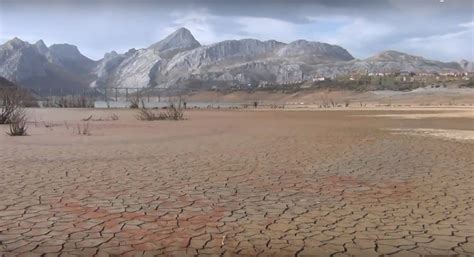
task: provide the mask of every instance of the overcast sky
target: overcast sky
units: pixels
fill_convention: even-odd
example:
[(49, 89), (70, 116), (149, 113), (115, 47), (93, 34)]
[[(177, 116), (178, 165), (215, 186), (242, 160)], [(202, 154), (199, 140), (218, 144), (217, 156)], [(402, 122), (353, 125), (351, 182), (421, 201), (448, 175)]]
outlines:
[(47, 45), (58, 43), (68, 43), (77, 45), (82, 53), (93, 59), (99, 59), (107, 52), (113, 50), (124, 52), (131, 48), (141, 48), (146, 47), (159, 40), (180, 27), (187, 27), (201, 44), (209, 44), (228, 39), (255, 38), (264, 40), (275, 39), (284, 42), (290, 42), (297, 39), (303, 39), (326, 42), (342, 46), (357, 58), (364, 58), (384, 50), (392, 49), (443, 61), (474, 60), (474, 1), (470, 0), (155, 0), (138, 0), (132, 1), (116, 0), (0, 0), (0, 43), (16, 37), (32, 42), (43, 39)]

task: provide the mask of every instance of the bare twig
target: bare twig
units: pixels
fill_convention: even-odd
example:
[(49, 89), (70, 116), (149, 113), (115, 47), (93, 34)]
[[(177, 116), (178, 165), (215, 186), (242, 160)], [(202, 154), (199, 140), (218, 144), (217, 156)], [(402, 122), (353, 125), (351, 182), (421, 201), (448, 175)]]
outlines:
[(82, 119), (82, 121), (88, 121), (92, 119), (93, 115), (91, 115), (87, 118)]

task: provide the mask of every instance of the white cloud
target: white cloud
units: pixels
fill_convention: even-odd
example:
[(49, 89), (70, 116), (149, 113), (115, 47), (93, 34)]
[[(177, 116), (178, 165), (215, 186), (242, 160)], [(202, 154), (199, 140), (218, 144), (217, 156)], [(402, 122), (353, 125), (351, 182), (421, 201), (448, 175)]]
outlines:
[[(364, 18), (358, 17), (329, 16), (325, 17), (312, 18), (315, 22), (312, 26), (316, 27), (324, 25), (328, 25), (330, 29), (323, 31), (319, 30), (312, 36), (320, 41), (339, 45), (347, 49), (357, 58), (364, 58), (372, 54), (377, 51), (384, 50), (379, 47), (385, 40), (396, 32), (393, 27), (382, 23), (370, 21)], [(323, 25), (318, 25), (319, 23)]]
[[(285, 42), (290, 41), (298, 37), (297, 29), (298, 25), (288, 22), (276, 19), (259, 17), (246, 17), (242, 16), (228, 17), (219, 16), (210, 14), (207, 9), (202, 8), (198, 9), (170, 13), (172, 21), (168, 26), (158, 32), (160, 37), (163, 38), (177, 29), (181, 27), (185, 27), (190, 30), (197, 40), (204, 44), (209, 44), (225, 40), (233, 39), (252, 38), (263, 40), (273, 39)], [(228, 31), (224, 30), (228, 27)]]
[(255, 17), (236, 17), (236, 23), (240, 25), (240, 29), (246, 36), (254, 37), (265, 40), (272, 39), (283, 41), (287, 42), (293, 39), (298, 38), (297, 31), (297, 25), (286, 21), (271, 18)]
[(325, 23), (330, 22), (336, 22), (338, 23), (347, 22), (351, 20), (349, 17), (341, 15), (321, 15), (317, 16), (308, 16), (305, 18), (309, 21), (314, 22), (321, 22)]
[(171, 33), (177, 29), (181, 27), (185, 27), (190, 30), (197, 39), (203, 43), (208, 43), (215, 42), (218, 38), (217, 34), (212, 25), (215, 21), (216, 17), (208, 13), (207, 9), (202, 8), (200, 9), (184, 11), (184, 12), (179, 11), (171, 13), (170, 15), (173, 19), (173, 22), (162, 30), (162, 38)]
[(440, 59), (444, 61), (455, 61), (463, 59), (474, 60), (474, 26), (472, 28), (455, 32), (424, 37), (417, 37), (404, 40), (397, 44), (396, 47), (402, 50), (416, 53), (417, 55), (421, 55), (430, 58)]
[[(353, 5), (344, 9), (325, 8), (319, 5), (316, 10), (295, 4), (296, 9), (288, 9), (288, 17), (282, 14), (281, 10), (272, 5), (261, 12), (255, 12), (255, 6), (250, 4), (242, 9), (226, 6), (221, 9), (209, 4), (206, 8), (191, 1), (187, 5), (154, 6), (128, 4), (111, 8), (107, 6), (92, 6), (69, 13), (58, 7), (46, 7), (41, 12), (31, 5), (10, 9), (0, 8), (0, 43), (17, 36), (32, 43), (41, 38), (48, 44), (65, 42), (78, 45), (79, 49), (89, 56), (95, 58), (101, 58), (106, 51), (115, 50), (122, 52), (132, 47), (137, 48), (146, 47), (162, 39), (180, 27), (187, 27), (202, 44), (209, 44), (230, 39), (255, 38), (263, 40), (274, 39), (284, 42), (288, 42), (298, 39), (304, 39), (337, 44), (345, 48), (357, 58), (364, 58), (386, 49), (394, 49), (428, 57), (435, 59), (452, 60), (463, 58), (473, 59), (474, 22), (470, 11), (453, 7), (455, 1), (450, 1), (450, 5), (435, 3), (433, 8), (419, 1), (405, 0), (388, 0), (396, 9), (387, 12), (381, 9), (367, 9), (367, 12), (355, 12)], [(426, 12), (420, 6), (426, 6)], [(455, 10), (456, 17), (452, 15)], [(299, 15), (297, 20), (295, 13)]]
[(162, 39), (179, 28), (184, 27), (190, 30), (197, 40), (202, 44), (212, 44), (223, 40), (239, 38), (239, 35), (226, 32), (219, 29), (216, 25), (227, 22), (223, 17), (210, 14), (208, 10), (204, 8), (199, 8), (195, 9), (182, 11), (171, 12), (170, 17), (173, 21), (158, 32)]
[(366, 45), (367, 43), (378, 40), (382, 38), (391, 34), (393, 29), (387, 25), (371, 22), (368, 21), (362, 18), (356, 18), (344, 26), (334, 33), (334, 37), (331, 39), (334, 43), (351, 45), (353, 47), (361, 47)]
[(474, 21), (470, 21), (472, 22), (463, 23), (459, 24), (460, 27), (464, 27), (468, 28), (470, 27), (474, 27)]

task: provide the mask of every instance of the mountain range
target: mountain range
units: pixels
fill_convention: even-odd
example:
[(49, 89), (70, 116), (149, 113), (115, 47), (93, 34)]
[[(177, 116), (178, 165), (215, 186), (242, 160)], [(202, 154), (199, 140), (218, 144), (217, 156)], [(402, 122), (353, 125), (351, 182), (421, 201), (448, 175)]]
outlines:
[(473, 71), (472, 63), (464, 60), (457, 62), (440, 62), (395, 51), (386, 51), (362, 60), (356, 59), (342, 47), (325, 43), (299, 40), (286, 44), (274, 40), (264, 41), (253, 39), (228, 40), (209, 45), (201, 45), (186, 28), (180, 28), (162, 40), (143, 49), (133, 49), (121, 54), (114, 51), (105, 54), (101, 60), (94, 61), (82, 55), (76, 46), (67, 44), (57, 44), (47, 47), (42, 40), (33, 44), (14, 38), (0, 46), (0, 75), (19, 84), (37, 90), (78, 90), (90, 87), (97, 88), (111, 87), (130, 88), (158, 87), (162, 88), (177, 87), (204, 87), (237, 84), (256, 84), (264, 82), (280, 84), (311, 79), (317, 77), (328, 77), (356, 73), (372, 73), (404, 71), (421, 73), (432, 73)]

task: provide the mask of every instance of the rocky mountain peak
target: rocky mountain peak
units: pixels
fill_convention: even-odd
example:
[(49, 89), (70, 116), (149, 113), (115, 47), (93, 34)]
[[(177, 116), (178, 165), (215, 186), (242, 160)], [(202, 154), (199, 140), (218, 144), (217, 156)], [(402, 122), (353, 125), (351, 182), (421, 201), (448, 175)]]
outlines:
[(183, 27), (182, 27), (180, 28), (179, 28), (175, 31), (166, 37), (165, 39), (168, 38), (188, 38), (192, 40), (195, 40), (193, 35), (192, 34), (187, 28)]
[(87, 86), (89, 81), (93, 78), (92, 72), (95, 66), (95, 62), (82, 55), (79, 51), (76, 46), (66, 44), (54, 45), (48, 48), (44, 42), (40, 40), (33, 44), (24, 41), (18, 38), (15, 38), (0, 46), (0, 75), (12, 81), (16, 81), (27, 87), (34, 88), (63, 88), (66, 84), (68, 88), (79, 88)]
[(64, 59), (87, 58), (81, 54), (78, 49), (75, 45), (65, 44), (54, 44), (49, 47), (49, 49), (52, 55), (58, 58), (63, 59)]
[(409, 60), (419, 60), (424, 58), (416, 56), (415, 56), (393, 50), (388, 50), (379, 53), (369, 58), (369, 60), (378, 61), (390, 61)]
[(115, 57), (119, 55), (116, 51), (113, 50), (113, 51), (106, 53), (105, 54), (103, 58), (104, 59), (110, 59)]
[(11, 49), (17, 49), (22, 48), (29, 45), (28, 42), (23, 41), (17, 37), (14, 37), (14, 38), (6, 42), (4, 45)]
[(161, 57), (168, 58), (181, 51), (190, 50), (201, 46), (199, 42), (197, 41), (189, 30), (185, 28), (180, 28), (169, 35), (164, 39), (150, 46), (149, 49), (153, 49), (155, 52), (159, 52)]
[(297, 46), (305, 46), (316, 45), (323, 44), (319, 42), (314, 42), (302, 39), (298, 39), (300, 40), (296, 40), (289, 43), (288, 45)]
[(39, 52), (44, 55), (46, 55), (47, 54), (49, 50), (47, 46), (46, 45), (43, 40), (38, 40), (35, 44), (35, 46), (38, 51)]
[(298, 40), (292, 42), (279, 50), (278, 53), (278, 57), (296, 57), (300, 59), (305, 59), (309, 61), (317, 62), (322, 61), (348, 61), (354, 59), (348, 51), (343, 48), (338, 46), (325, 43), (303, 40)]

